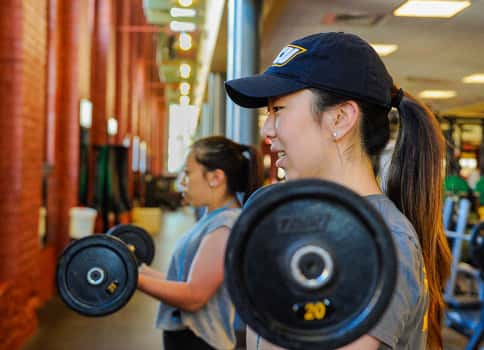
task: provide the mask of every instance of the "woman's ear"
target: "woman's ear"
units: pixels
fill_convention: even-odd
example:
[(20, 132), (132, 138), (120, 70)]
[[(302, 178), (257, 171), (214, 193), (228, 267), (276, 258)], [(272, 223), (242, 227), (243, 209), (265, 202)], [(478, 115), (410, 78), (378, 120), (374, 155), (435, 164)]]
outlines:
[(335, 107), (333, 111), (332, 116), (329, 127), (331, 131), (334, 140), (338, 140), (343, 137), (351, 131), (357, 124), (359, 118), (360, 110), (359, 106), (354, 100), (349, 100), (342, 103)]
[(225, 174), (223, 170), (219, 169), (214, 169), (216, 170), (210, 171), (207, 174), (207, 181), (210, 187), (212, 188), (220, 186), (220, 185), (225, 183)]

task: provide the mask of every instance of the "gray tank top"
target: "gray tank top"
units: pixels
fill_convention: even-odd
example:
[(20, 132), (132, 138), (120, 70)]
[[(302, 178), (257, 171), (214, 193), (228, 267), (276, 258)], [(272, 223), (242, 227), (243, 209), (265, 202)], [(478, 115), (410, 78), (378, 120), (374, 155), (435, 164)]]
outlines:
[[(223, 283), (216, 293), (203, 308), (195, 312), (185, 312), (165, 303), (160, 303), (156, 321), (156, 326), (165, 330), (180, 330), (188, 328), (210, 345), (217, 349), (233, 349), (236, 343), (235, 330), (234, 332), (235, 309), (230, 299), (225, 283)], [(204, 237), (220, 227), (226, 227), (231, 229), (240, 213), (240, 208), (229, 209), (220, 208), (205, 215), (183, 236), (178, 241), (170, 261), (166, 279), (176, 281), (186, 281), (188, 277), (193, 260)]]

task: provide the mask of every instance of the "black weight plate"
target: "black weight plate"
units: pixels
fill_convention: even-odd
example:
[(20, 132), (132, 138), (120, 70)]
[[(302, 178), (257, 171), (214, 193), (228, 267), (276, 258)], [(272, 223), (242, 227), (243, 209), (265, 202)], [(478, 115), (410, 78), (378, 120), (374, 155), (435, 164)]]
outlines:
[[(367, 201), (345, 187), (322, 180), (297, 180), (278, 185), (261, 193), (243, 212), (233, 227), (228, 243), (225, 264), (229, 292), (240, 316), (254, 331), (274, 344), (290, 349), (331, 349), (340, 347), (358, 338), (370, 330), (384, 312), (391, 298), (396, 281), (397, 269), (396, 253), (390, 233), (382, 218)], [(319, 247), (330, 255), (333, 265), (333, 274), (328, 283), (315, 289), (306, 289), (298, 283), (291, 272), (290, 262), (295, 253), (305, 246)], [(310, 309), (324, 305), (325, 314), (319, 314)], [(326, 264), (312, 264), (316, 271)], [(319, 316), (312, 320), (304, 318), (315, 315)], [(314, 258), (308, 254), (308, 260)]]
[(138, 276), (138, 270), (135, 256), (119, 238), (103, 235), (93, 235), (72, 242), (64, 251), (58, 261), (56, 279), (58, 291), (61, 298), (69, 308), (85, 316), (103, 316), (115, 312), (127, 303), (136, 289)]
[(140, 227), (135, 225), (129, 224), (121, 224), (115, 226), (109, 230), (106, 234), (114, 236), (119, 238), (128, 245), (131, 245), (135, 247), (135, 255), (140, 263), (144, 263), (150, 265), (154, 259), (155, 251), (155, 247), (153, 239), (151, 235), (147, 231)]

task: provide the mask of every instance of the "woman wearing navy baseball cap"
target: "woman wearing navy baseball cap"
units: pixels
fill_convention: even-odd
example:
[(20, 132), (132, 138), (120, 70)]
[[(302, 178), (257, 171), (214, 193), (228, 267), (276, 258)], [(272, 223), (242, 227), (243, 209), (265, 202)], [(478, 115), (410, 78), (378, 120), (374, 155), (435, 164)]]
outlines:
[[(341, 32), (315, 34), (295, 41), (283, 48), (270, 67), (261, 75), (226, 81), (226, 90), (231, 99), (240, 106), (251, 108), (267, 107), (269, 115), (261, 132), (272, 141), (271, 150), (279, 155), (276, 165), (285, 170), (287, 179), (318, 178), (342, 184), (363, 196), (379, 211), (391, 230), (398, 253), (399, 265), (398, 282), (390, 305), (377, 325), (366, 335), (348, 345), (344, 349), (442, 349), (441, 322), (444, 311), (442, 289), (449, 274), (451, 256), (442, 225), (442, 164), (444, 153), (444, 140), (435, 115), (424, 105), (395, 85), (383, 62), (370, 45), (356, 35)], [(380, 153), (388, 142), (390, 133), (388, 114), (392, 106), (398, 108), (400, 128), (386, 183), (380, 185), (372, 168), (371, 157)], [(248, 331), (248, 349), (271, 349), (277, 348), (253, 333)]]

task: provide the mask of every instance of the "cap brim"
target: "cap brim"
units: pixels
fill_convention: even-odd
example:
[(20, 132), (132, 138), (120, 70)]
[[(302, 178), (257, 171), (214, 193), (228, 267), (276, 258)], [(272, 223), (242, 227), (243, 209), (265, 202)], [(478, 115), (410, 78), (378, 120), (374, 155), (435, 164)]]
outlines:
[(225, 82), (225, 87), (228, 95), (235, 103), (243, 107), (250, 108), (258, 108), (267, 106), (269, 98), (288, 94), (305, 88), (308, 86), (297, 81), (268, 74), (263, 74), (249, 77), (230, 80)]

